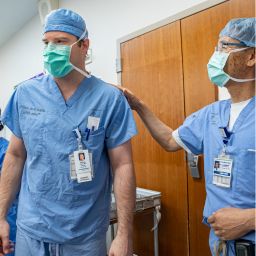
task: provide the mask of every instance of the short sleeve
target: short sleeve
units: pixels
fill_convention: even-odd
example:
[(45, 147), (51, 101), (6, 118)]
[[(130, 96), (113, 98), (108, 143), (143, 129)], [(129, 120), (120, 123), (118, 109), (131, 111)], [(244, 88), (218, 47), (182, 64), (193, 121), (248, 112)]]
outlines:
[(114, 148), (124, 143), (129, 140), (134, 136), (138, 133), (137, 132), (136, 125), (134, 120), (132, 111), (123, 94), (119, 94), (118, 98), (116, 100), (110, 122), (106, 130), (106, 136), (105, 140), (107, 148), (110, 149)]
[(4, 124), (5, 125), (9, 128), (16, 137), (21, 138), (22, 138), (22, 134), (20, 128), (19, 117), (18, 98), (19, 92), (19, 88), (17, 88), (14, 92), (9, 101), (6, 107), (2, 117), (1, 119)]
[(207, 108), (204, 108), (192, 114), (188, 117), (186, 119), (183, 124), (178, 129), (178, 131), (179, 137), (186, 146), (192, 153), (197, 155), (203, 153), (203, 149), (204, 133), (205, 129), (204, 128), (206, 123), (207, 117)]

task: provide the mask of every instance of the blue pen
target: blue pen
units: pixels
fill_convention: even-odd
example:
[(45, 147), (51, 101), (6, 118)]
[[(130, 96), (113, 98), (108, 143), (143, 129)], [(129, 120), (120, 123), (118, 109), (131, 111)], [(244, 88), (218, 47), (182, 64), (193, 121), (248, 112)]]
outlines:
[(88, 141), (90, 134), (90, 129), (88, 128), (86, 128), (85, 132), (87, 133), (86, 136), (86, 141)]

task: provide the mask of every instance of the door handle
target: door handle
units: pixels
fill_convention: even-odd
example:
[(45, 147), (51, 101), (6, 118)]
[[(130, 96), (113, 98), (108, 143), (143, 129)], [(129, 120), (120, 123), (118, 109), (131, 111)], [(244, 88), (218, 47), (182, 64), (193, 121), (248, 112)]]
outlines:
[(187, 153), (187, 160), (191, 175), (194, 178), (200, 178), (200, 175), (198, 167), (198, 160), (199, 156), (197, 155), (195, 155), (191, 153)]

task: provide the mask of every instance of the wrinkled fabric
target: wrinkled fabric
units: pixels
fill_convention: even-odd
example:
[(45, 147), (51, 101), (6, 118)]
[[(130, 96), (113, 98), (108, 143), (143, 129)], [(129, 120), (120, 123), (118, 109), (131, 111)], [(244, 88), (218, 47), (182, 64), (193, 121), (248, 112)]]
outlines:
[[(203, 222), (208, 225), (207, 221), (208, 217), (221, 208), (230, 207), (240, 208), (244, 209), (249, 208), (255, 208), (255, 158), (256, 154), (255, 145), (255, 96), (251, 100), (241, 112), (234, 124), (231, 137), (226, 147), (226, 152), (233, 160), (231, 187), (229, 188), (220, 187), (213, 184), (213, 174), (214, 158), (218, 157), (224, 147), (223, 139), (219, 130), (220, 127), (228, 127), (231, 104), (231, 100), (225, 100), (216, 102), (190, 115), (178, 129), (179, 136), (182, 141), (189, 149), (194, 154), (204, 154), (204, 165), (206, 192), (207, 192), (203, 215)], [(241, 238), (255, 242), (255, 233), (254, 231), (247, 234)], [(211, 248), (213, 248), (213, 243), (217, 238), (213, 232), (211, 232), (210, 241)]]
[[(137, 132), (132, 112), (122, 92), (93, 76), (82, 81), (78, 88), (69, 99), (65, 101), (57, 85), (51, 76), (46, 75), (21, 83), (12, 96), (3, 115), (3, 121), (17, 137), (23, 139), (27, 153), (27, 157), (23, 172), (18, 213), (17, 225), (25, 234), (38, 240), (51, 243), (68, 244), (86, 243), (96, 239), (106, 233), (109, 223), (109, 216), (111, 196), (112, 176), (108, 154), (108, 150), (115, 148), (131, 139)], [(73, 153), (78, 147), (76, 138), (73, 131), (77, 127), (81, 131), (83, 146), (93, 154), (92, 161), (94, 169), (94, 177), (91, 182), (79, 183), (70, 179), (69, 164), (69, 154)], [(86, 129), (89, 116), (100, 118), (99, 128), (95, 130), (86, 139)]]
[(72, 245), (68, 244), (62, 244), (46, 243), (42, 241), (36, 240), (28, 236), (24, 233), (18, 229), (17, 234), (17, 244), (15, 254), (15, 256), (72, 256), (103, 256), (107, 255), (106, 248), (106, 236), (102, 236), (102, 237), (96, 240), (90, 241), (89, 243)]

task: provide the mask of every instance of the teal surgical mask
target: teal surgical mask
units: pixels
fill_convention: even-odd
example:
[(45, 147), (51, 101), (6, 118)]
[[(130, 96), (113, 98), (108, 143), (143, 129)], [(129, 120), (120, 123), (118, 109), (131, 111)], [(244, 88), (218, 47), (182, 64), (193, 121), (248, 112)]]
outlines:
[(255, 80), (255, 78), (249, 79), (240, 79), (232, 77), (225, 72), (224, 68), (227, 62), (229, 55), (233, 52), (238, 52), (244, 50), (248, 48), (244, 48), (240, 49), (236, 49), (229, 52), (217, 51), (214, 52), (207, 65), (209, 80), (210, 78), (211, 82), (220, 87), (224, 87), (230, 79), (236, 82), (246, 82)]
[(73, 69), (73, 67), (70, 61), (71, 47), (72, 46), (63, 45), (59, 45), (51, 43), (49, 43), (44, 50), (43, 54), (44, 62), (44, 68), (54, 77), (60, 78), (65, 76), (70, 73)]
[(70, 62), (70, 58), (72, 47), (75, 43), (76, 44), (82, 37), (83, 39), (84, 33), (79, 40), (69, 46), (70, 45), (61, 45), (50, 43), (46, 46), (43, 52), (44, 66), (45, 70), (54, 77), (59, 78), (64, 77), (67, 75), (74, 69), (86, 77), (90, 77), (90, 74), (89, 74), (83, 70), (82, 70), (75, 66)]

